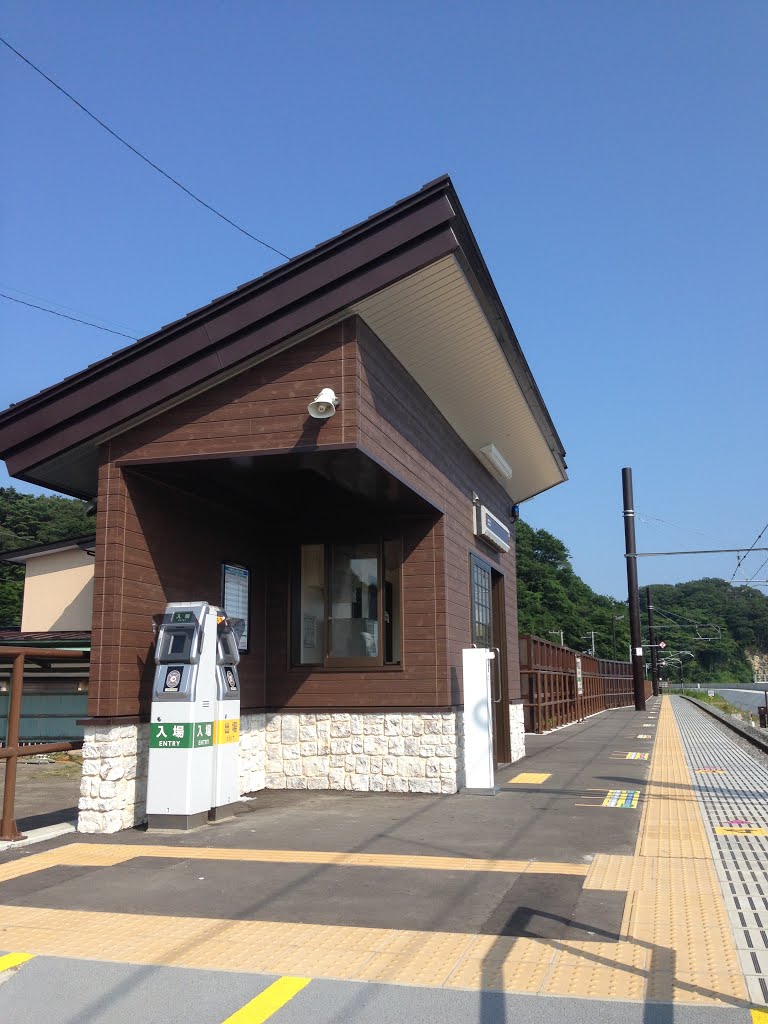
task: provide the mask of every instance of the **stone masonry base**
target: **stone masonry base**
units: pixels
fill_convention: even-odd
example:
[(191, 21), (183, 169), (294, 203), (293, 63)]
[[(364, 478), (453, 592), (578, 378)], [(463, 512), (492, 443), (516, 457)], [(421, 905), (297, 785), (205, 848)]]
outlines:
[[(240, 762), (241, 794), (249, 794), (265, 789), (288, 789), (431, 794), (455, 794), (463, 783), (463, 732), (461, 711), (450, 710), (435, 712), (349, 713), (302, 713), (282, 712), (243, 714), (241, 721)], [(112, 833), (145, 822), (148, 755), (148, 725), (128, 726), (86, 726), (78, 830), (87, 833)], [(510, 705), (512, 761), (525, 756), (522, 705)]]
[(511, 762), (517, 761), (525, 756), (525, 740), (524, 717), (524, 709), (522, 704), (510, 704), (509, 708), (510, 724), (511, 754)]

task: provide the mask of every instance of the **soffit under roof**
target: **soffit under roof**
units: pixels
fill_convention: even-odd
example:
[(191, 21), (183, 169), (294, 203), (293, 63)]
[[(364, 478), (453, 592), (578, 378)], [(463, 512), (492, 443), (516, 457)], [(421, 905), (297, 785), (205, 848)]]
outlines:
[(456, 257), (449, 256), (356, 304), (354, 308), (414, 378), (476, 456), (481, 458), (480, 449), (492, 442), (513, 470), (511, 480), (499, 479), (513, 500), (518, 503), (566, 480), (564, 463), (537, 420), (523, 391), (523, 387), (493, 331)]

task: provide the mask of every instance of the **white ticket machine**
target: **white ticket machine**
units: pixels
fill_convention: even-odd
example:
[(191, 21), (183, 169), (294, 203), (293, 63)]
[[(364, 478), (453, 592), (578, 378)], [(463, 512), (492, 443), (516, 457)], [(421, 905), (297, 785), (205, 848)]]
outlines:
[(147, 798), (147, 815), (149, 828), (187, 829), (195, 827), (207, 821), (212, 804), (214, 748), (214, 707), (216, 702), (217, 644), (217, 610), (204, 602), (181, 602), (168, 604), (163, 615), (156, 617), (156, 664), (151, 707)]
[(244, 626), (243, 619), (231, 619), (221, 610), (217, 608), (216, 683), (216, 697), (214, 709), (214, 754), (212, 807), (209, 818), (215, 820), (232, 815), (234, 804), (240, 802), (239, 751), (240, 727), (240, 686), (237, 668), (240, 659), (239, 642)]

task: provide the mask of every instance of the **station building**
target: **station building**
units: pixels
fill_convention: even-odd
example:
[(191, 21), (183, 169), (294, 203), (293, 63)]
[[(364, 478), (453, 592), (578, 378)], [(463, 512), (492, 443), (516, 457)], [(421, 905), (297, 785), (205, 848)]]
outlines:
[[(449, 178), (444, 177), (310, 251), (0, 414), (0, 452), (14, 477), (96, 502), (92, 645), (79, 828), (108, 833), (144, 820), (150, 691), (154, 672), (152, 619), (171, 601), (205, 600), (247, 620), (242, 653), (241, 792), (273, 788), (451, 794), (463, 786), (462, 650), (473, 645), (499, 649), (494, 665), (494, 757), (501, 765), (524, 755), (517, 621), (514, 527), (518, 504), (566, 480), (565, 453)], [(323, 404), (307, 409), (326, 388)]]

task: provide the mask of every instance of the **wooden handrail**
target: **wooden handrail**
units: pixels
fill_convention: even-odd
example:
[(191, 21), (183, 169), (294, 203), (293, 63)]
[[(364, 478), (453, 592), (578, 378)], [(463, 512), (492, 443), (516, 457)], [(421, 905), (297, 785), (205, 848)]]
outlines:
[(42, 752), (39, 748), (43, 747), (50, 752), (74, 749), (73, 743), (49, 744), (38, 744), (20, 747), (19, 737), (24, 671), (24, 664), (27, 657), (52, 661), (77, 658), (81, 660), (88, 658), (90, 652), (67, 649), (39, 648), (18, 646), (0, 647), (0, 658), (13, 658), (10, 699), (7, 718), (6, 745), (0, 749), (0, 757), (6, 761), (2, 814), (0, 822), (0, 840), (17, 841), (25, 838), (18, 830), (14, 816), (18, 758)]

